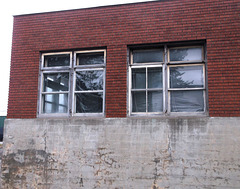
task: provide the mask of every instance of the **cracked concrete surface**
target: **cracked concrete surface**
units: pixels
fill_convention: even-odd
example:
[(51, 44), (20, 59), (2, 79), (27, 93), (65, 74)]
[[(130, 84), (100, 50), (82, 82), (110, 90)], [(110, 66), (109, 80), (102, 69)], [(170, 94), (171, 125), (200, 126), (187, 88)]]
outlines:
[(240, 187), (240, 151), (239, 147), (240, 139), (240, 118), (208, 118), (155, 118), (93, 119), (45, 119), (11, 120), (5, 122), (4, 144), (2, 173), (3, 183), (3, 188), (38, 188), (42, 189), (61, 188), (67, 189), (74, 188), (136, 188), (169, 189), (225, 188), (232, 189)]
[[(2, 168), (1, 170), (2, 162), (2, 155), (3, 151), (2, 144), (0, 146), (0, 177), (2, 174)], [(2, 181), (0, 178), (0, 188), (2, 188)]]

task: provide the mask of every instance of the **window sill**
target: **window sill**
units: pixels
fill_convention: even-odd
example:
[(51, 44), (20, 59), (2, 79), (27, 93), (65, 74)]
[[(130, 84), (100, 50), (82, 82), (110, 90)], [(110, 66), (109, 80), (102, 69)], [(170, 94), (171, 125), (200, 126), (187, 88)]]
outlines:
[(127, 116), (130, 117), (137, 118), (135, 117), (141, 118), (139, 117), (148, 118), (158, 118), (156, 117), (163, 118), (169, 118), (184, 117), (184, 118), (191, 117), (191, 118), (196, 117), (207, 117), (209, 116), (208, 112), (180, 112), (182, 113), (178, 112), (172, 112), (168, 113), (164, 114), (165, 113), (160, 114), (148, 113), (150, 114), (142, 113), (131, 114)]
[(102, 118), (106, 116), (102, 113), (86, 113), (80, 114), (78, 113), (70, 115), (71, 114), (59, 114), (55, 113), (57, 114), (40, 114), (36, 117), (39, 118), (65, 118), (63, 119), (70, 118)]

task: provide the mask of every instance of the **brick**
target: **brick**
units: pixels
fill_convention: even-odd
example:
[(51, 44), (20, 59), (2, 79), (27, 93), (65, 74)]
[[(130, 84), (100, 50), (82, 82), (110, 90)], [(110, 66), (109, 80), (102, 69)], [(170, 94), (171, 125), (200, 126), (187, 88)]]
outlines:
[[(45, 51), (57, 51), (77, 49), (85, 49), (99, 47), (107, 47), (106, 88), (106, 117), (126, 117), (127, 107), (127, 46), (137, 44), (159, 43), (185, 41), (202, 40), (206, 40), (207, 54), (209, 109), (209, 116), (240, 116), (239, 104), (240, 76), (239, 44), (240, 40), (239, 29), (239, 1), (224, 1), (216, 0), (210, 1), (206, 0), (200, 1), (189, 0), (185, 1), (177, 0), (171, 1), (158, 1), (125, 5), (92, 8), (36, 14), (15, 16), (13, 36), (8, 111), (8, 118), (33, 118), (37, 116), (38, 77), (40, 52)], [(229, 110), (228, 105), (233, 103), (237, 104)], [(222, 104), (221, 113), (218, 109), (219, 104)], [(119, 97), (112, 101), (117, 93)], [(228, 101), (220, 100), (227, 97)], [(214, 98), (215, 95), (222, 96), (218, 98)], [(228, 92), (230, 88), (233, 92)]]

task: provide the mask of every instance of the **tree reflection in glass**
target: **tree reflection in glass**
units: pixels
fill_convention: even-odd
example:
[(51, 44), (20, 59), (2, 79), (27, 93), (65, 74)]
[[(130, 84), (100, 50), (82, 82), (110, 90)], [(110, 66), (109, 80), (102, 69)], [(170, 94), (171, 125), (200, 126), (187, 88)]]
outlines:
[(203, 82), (204, 84), (203, 77), (203, 66), (178, 66), (176, 67), (170, 67), (170, 88), (199, 88), (203, 87)]
[(69, 81), (69, 73), (45, 73), (44, 76), (44, 88), (43, 86), (44, 92), (63, 91), (68, 91)]
[[(184, 66), (170, 67), (170, 88), (180, 89), (185, 88), (193, 89), (198, 88), (203, 88), (204, 86), (203, 71), (203, 66), (198, 65), (200, 66)], [(170, 95), (171, 103), (171, 112), (199, 112), (204, 111), (204, 104), (203, 91), (201, 90), (179, 90), (177, 91), (171, 91), (171, 97)]]
[(78, 61), (78, 65), (89, 65), (100, 64), (104, 64), (104, 53), (102, 52), (97, 52), (93, 53), (81, 53), (77, 54)]
[(103, 90), (103, 70), (90, 70), (86, 71), (82, 71), (76, 72), (76, 91), (80, 91), (95, 90)]
[(170, 61), (202, 61), (202, 48), (200, 47), (196, 47), (194, 48), (176, 48), (170, 49)]
[(54, 67), (65, 66), (69, 66), (70, 64), (70, 54), (63, 54), (59, 55), (48, 55), (44, 56), (44, 62), (45, 60), (44, 65), (46, 67)]
[(103, 110), (103, 93), (77, 93), (76, 96), (76, 113), (101, 113)]
[[(76, 101), (76, 113), (99, 113), (103, 112), (103, 77), (104, 73), (103, 70), (88, 70), (84, 71), (80, 71), (76, 72), (76, 82), (75, 91), (84, 91), (80, 93), (75, 93)], [(93, 92), (88, 92), (91, 91)]]

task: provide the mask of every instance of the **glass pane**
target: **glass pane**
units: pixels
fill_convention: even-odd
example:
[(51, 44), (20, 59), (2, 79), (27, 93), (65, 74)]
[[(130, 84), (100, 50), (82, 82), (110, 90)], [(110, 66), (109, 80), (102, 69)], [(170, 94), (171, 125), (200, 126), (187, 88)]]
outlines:
[(162, 91), (149, 91), (148, 94), (148, 112), (162, 112), (163, 110), (163, 98)]
[(103, 112), (103, 93), (78, 93), (80, 94), (75, 94), (76, 100), (76, 113), (99, 113)]
[(78, 64), (79, 65), (87, 65), (100, 64), (104, 64), (104, 52), (96, 52), (94, 53), (81, 53), (77, 54)]
[(137, 69), (132, 69), (132, 88), (135, 89), (146, 89), (146, 68), (141, 68)]
[(160, 67), (157, 67), (153, 68), (148, 68), (148, 88), (161, 88), (163, 87), (162, 80), (162, 68)]
[(70, 64), (70, 54), (64, 54), (62, 55), (48, 55), (44, 56), (44, 67), (50, 67), (65, 66), (69, 66)]
[(204, 110), (204, 104), (203, 91), (171, 91), (171, 112), (203, 112)]
[(95, 90), (103, 90), (103, 70), (93, 70), (91, 71), (82, 71), (76, 72), (76, 89), (74, 90), (78, 91)]
[(69, 83), (69, 73), (51, 73), (49, 74), (44, 74), (44, 84), (43, 91), (45, 92), (62, 91), (68, 91)]
[(133, 63), (139, 63), (156, 62), (163, 62), (163, 49), (156, 49), (158, 50), (154, 49), (156, 50), (148, 50), (134, 51), (133, 54)]
[(177, 67), (170, 67), (170, 87), (173, 88), (201, 88), (204, 86), (203, 71), (203, 66), (181, 66)]
[(146, 112), (146, 92), (132, 92), (132, 112)]
[(170, 61), (202, 61), (202, 49), (201, 47), (197, 47), (195, 48), (184, 48), (170, 49)]
[(67, 113), (68, 109), (68, 94), (47, 94), (43, 95), (43, 113)]

